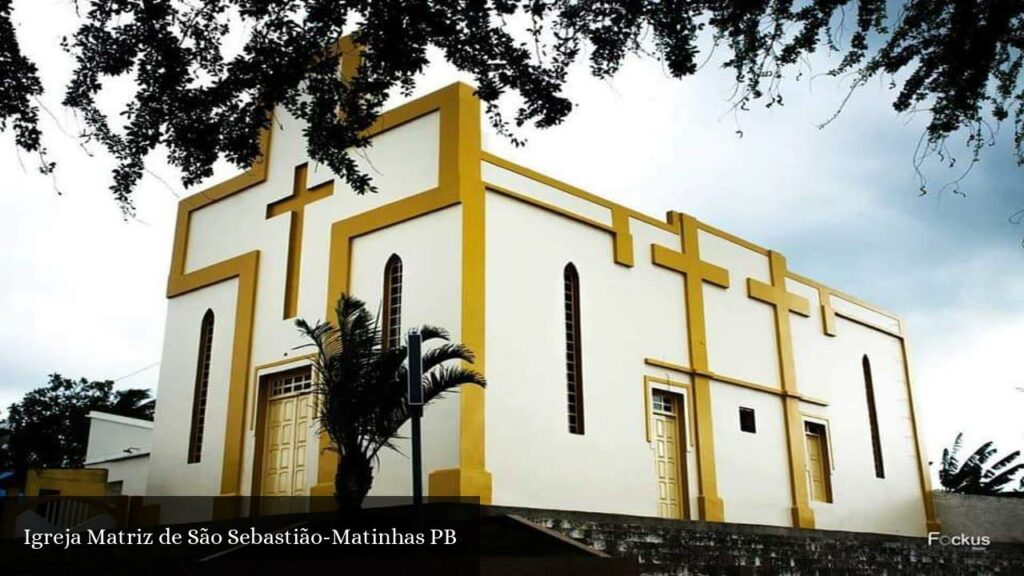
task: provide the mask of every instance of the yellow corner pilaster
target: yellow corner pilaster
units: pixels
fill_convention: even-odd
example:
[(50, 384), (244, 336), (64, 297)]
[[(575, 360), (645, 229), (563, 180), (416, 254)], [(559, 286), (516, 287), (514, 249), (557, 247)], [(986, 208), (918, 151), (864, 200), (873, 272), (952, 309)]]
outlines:
[(634, 247), (633, 238), (630, 232), (629, 213), (625, 208), (612, 207), (612, 213), (614, 252), (614, 259), (616, 263), (629, 267), (634, 266)]
[(901, 320), (899, 328), (902, 335), (900, 339), (910, 416), (914, 438), (918, 467), (919, 479), (922, 496), (926, 522), (926, 529), (930, 532), (936, 532), (941, 531), (941, 523), (936, 514), (932, 494), (930, 476), (928, 468), (927, 453), (919, 431), (920, 423), (917, 416), (915, 404), (907, 338), (905, 328)]

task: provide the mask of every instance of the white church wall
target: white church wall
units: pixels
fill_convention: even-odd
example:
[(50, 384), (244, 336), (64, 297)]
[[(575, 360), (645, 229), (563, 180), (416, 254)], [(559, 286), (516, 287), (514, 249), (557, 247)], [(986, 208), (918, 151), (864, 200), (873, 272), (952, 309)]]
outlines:
[[(253, 250), (261, 251), (254, 318), (251, 366), (261, 366), (312, 352), (298, 347), (306, 343), (294, 325), (294, 319), (283, 319), (283, 307), (291, 220), (286, 214), (266, 219), (267, 205), (293, 194), (295, 167), (307, 161), (301, 124), (283, 110), (277, 110), (266, 182), (193, 212), (186, 261), (186, 273)], [(309, 163), (306, 188), (334, 179), (333, 195), (305, 206), (304, 212), (303, 241), (299, 280), (298, 317), (313, 321), (325, 319), (330, 233), (332, 223), (435, 187), (438, 182), (439, 114), (435, 112), (401, 125), (373, 138), (372, 147), (356, 154), (357, 162), (374, 180), (380, 192), (358, 196), (339, 178), (319, 164)], [(256, 429), (254, 425), (258, 380), (250, 381), (245, 405), (246, 421), (243, 449), (241, 493), (249, 494), (255, 458)], [(415, 236), (421, 232), (414, 221), (370, 236), (417, 238), (412, 244), (441, 253), (456, 254), (454, 282), (458, 283), (458, 237), (449, 237), (438, 247)], [(223, 436), (223, 414), (207, 416), (215, 419), (221, 444), (216, 450), (216, 464), (204, 461), (204, 466), (215, 467), (201, 472), (205, 493), (218, 493)], [(172, 299), (169, 316), (177, 317), (175, 303), (195, 297), (205, 303), (207, 291), (230, 284), (232, 306), (237, 282), (233, 281)], [(230, 337), (233, 326), (222, 325), (220, 313), (214, 337)], [(230, 344), (214, 352), (214, 360), (230, 363)], [(310, 428), (310, 462), (317, 462), (315, 429)], [(458, 317), (447, 314), (436, 321), (457, 329)], [(378, 271), (370, 284), (379, 296), (383, 282)], [(447, 455), (436, 458), (438, 466), (452, 466)], [(457, 435), (457, 431), (438, 431), (438, 435)], [(315, 464), (308, 477), (312, 483), (316, 477)], [(444, 226), (457, 231), (460, 225), (456, 220), (453, 229), (448, 221)], [(186, 444), (188, 419), (182, 425)], [(175, 485), (175, 479), (165, 479), (167, 488)], [(457, 283), (452, 301), (459, 302)], [(361, 277), (353, 268), (353, 284)], [(169, 344), (165, 344), (180, 352), (183, 347)], [(366, 289), (353, 287), (357, 296)], [(227, 375), (222, 386), (226, 395)], [(436, 237), (437, 230), (426, 232)]]
[[(270, 162), (266, 181), (242, 193), (231, 196), (193, 212), (186, 263), (190, 271), (233, 257), (250, 250), (265, 248), (268, 243), (287, 243), (288, 216), (282, 215), (266, 220), (266, 205), (292, 194), (295, 167), (308, 161), (302, 133), (303, 124), (278, 108), (271, 140)], [(312, 230), (319, 224), (327, 224), (436, 187), (438, 180), (439, 148), (439, 114), (435, 112), (404, 124), (372, 138), (372, 146), (353, 155), (359, 167), (372, 177), (379, 190), (376, 194), (356, 195), (346, 183), (323, 166), (310, 162), (307, 178), (308, 188), (333, 178), (335, 190), (332, 196), (306, 206), (307, 227)], [(283, 225), (284, 234), (270, 234), (271, 229), (278, 233)], [(318, 235), (313, 231), (311, 241)]]
[[(191, 496), (219, 494), (223, 457), (226, 412), (233, 338), (237, 280), (230, 280), (177, 297), (169, 301), (159, 382), (146, 496)], [(206, 414), (201, 461), (193, 464), (187, 463), (201, 324), (207, 308), (213, 310), (215, 316)], [(174, 512), (182, 508), (171, 505), (162, 508), (162, 518), (186, 522), (189, 518), (174, 518)]]
[[(801, 410), (805, 415), (828, 421), (832, 462), (833, 503), (812, 502), (818, 528), (916, 535), (924, 535), (925, 521), (916, 450), (900, 342), (894, 337), (839, 317), (836, 321), (836, 337), (824, 336), (819, 318), (793, 320), (792, 326), (795, 360), (799, 390), (803, 393), (828, 402), (827, 407), (803, 403)], [(866, 353), (870, 360), (884, 465), (885, 478), (876, 478), (862, 359)]]
[(770, 271), (767, 257), (735, 243), (701, 230), (698, 234), (701, 259), (727, 269), (730, 277), (730, 286), (726, 289), (704, 283), (704, 295), (709, 368), (712, 372), (776, 388), (780, 386), (773, 310), (771, 306), (750, 298), (747, 291), (747, 277), (770, 284)]
[(612, 217), (611, 212), (608, 208), (569, 194), (540, 182), (526, 177), (485, 161), (482, 165), (482, 177), (485, 182), (497, 185), (508, 190), (563, 209), (608, 226), (612, 226)]
[(900, 333), (900, 328), (898, 320), (892, 317), (870, 309), (839, 296), (831, 295), (830, 299), (833, 309), (837, 312), (847, 316), (873, 325), (878, 326), (895, 333)]
[[(655, 515), (657, 502), (653, 453), (644, 436), (643, 358), (685, 349), (681, 278), (678, 274), (649, 265), (649, 249), (638, 243), (636, 268), (614, 264), (610, 234), (495, 193), (487, 196), (487, 425), (487, 466), (494, 476), (493, 500), (495, 504)], [(569, 261), (577, 266), (580, 282), (585, 435), (567, 432), (563, 271)]]
[[(461, 206), (456, 206), (355, 239), (353, 243), (352, 293), (366, 302), (370, 312), (377, 313), (382, 303), (385, 265), (391, 254), (397, 254), (402, 259), (403, 273), (401, 327), (403, 334), (410, 328), (427, 324), (441, 327), (448, 331), (453, 342), (460, 342), (461, 302)], [(424, 486), (431, 470), (457, 467), (459, 443), (459, 394), (453, 393), (427, 406), (422, 422)], [(400, 439), (395, 442), (400, 452), (383, 449), (371, 496), (411, 495), (410, 429), (408, 422), (399, 432)]]
[[(711, 399), (715, 448), (715, 457), (719, 494), (724, 503), (725, 520), (729, 522), (783, 526), (792, 526), (790, 483), (783, 404), (778, 396), (712, 380)], [(739, 407), (753, 408), (755, 412), (756, 433), (743, 432), (740, 428)]]

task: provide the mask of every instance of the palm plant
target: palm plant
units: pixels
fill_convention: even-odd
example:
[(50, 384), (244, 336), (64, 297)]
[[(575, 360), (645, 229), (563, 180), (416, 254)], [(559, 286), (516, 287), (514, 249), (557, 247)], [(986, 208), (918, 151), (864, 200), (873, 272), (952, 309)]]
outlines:
[[(301, 319), (295, 323), (317, 351), (314, 366), (318, 374), (317, 391), (319, 398), (317, 419), (320, 426), (327, 433), (339, 455), (335, 478), (335, 498), (341, 511), (359, 510), (373, 482), (375, 468), (379, 465), (379, 452), (384, 448), (398, 450), (394, 442), (400, 428), (410, 417), (407, 393), (406, 345), (384, 347), (379, 319), (369, 313), (363, 301), (342, 293), (336, 307), (337, 326), (322, 321), (312, 325)], [(422, 357), (424, 402), (428, 403), (464, 384), (486, 385), (484, 377), (465, 366), (473, 361), (473, 353), (463, 345), (451, 342), (444, 329), (424, 325), (420, 330), (425, 352)]]
[[(1017, 473), (1024, 469), (1024, 462), (1010, 466), (1020, 457), (1020, 450), (1015, 451), (997, 461), (986, 469), (986, 464), (997, 452), (992, 441), (986, 442), (979, 447), (961, 464), (959, 460), (963, 434), (961, 431), (957, 436), (951, 448), (944, 449), (939, 477), (941, 483), (946, 491), (964, 494), (991, 495), (1008, 494), (1002, 490)], [(1024, 489), (1024, 478), (1020, 486)]]

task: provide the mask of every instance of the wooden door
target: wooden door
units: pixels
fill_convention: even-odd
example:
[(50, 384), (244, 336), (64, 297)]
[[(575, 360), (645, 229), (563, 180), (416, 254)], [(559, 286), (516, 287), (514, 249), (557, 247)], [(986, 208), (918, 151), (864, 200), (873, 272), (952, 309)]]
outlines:
[[(313, 414), (312, 393), (304, 393), (269, 398), (266, 413), (263, 471), (260, 491), (262, 496), (279, 497), (303, 496), (307, 494), (307, 458), (308, 440)], [(273, 498), (266, 501), (260, 513), (269, 514), (301, 511), (301, 501), (296, 498)]]
[(831, 497), (829, 487), (827, 454), (822, 433), (815, 431), (807, 430), (806, 435), (808, 463), (812, 499), (821, 502), (831, 502)]
[(654, 391), (652, 396), (654, 444), (658, 493), (658, 515), (667, 518), (684, 518), (685, 506), (682, 474), (686, 473), (681, 448), (682, 444), (680, 430), (681, 414), (674, 396), (670, 394)]

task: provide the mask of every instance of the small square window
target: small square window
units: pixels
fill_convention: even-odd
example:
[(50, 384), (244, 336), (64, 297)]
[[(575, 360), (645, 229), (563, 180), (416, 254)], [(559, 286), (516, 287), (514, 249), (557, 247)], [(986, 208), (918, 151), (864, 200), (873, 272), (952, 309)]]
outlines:
[(745, 432), (752, 433), (756, 433), (756, 427), (755, 412), (753, 408), (739, 407), (740, 429)]

